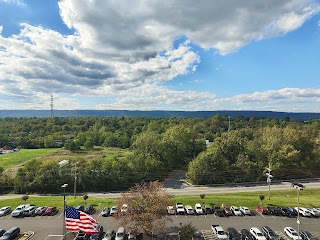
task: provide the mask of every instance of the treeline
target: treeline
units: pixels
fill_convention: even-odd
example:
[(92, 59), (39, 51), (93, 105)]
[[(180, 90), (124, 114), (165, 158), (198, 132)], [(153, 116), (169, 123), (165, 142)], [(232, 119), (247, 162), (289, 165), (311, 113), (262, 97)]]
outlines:
[[(98, 159), (89, 159), (82, 157), (77, 160), (79, 168), (77, 190), (82, 191), (108, 191), (125, 189), (142, 180), (146, 181), (158, 179), (162, 180), (174, 169), (187, 169), (187, 179), (194, 184), (202, 184), (264, 180), (266, 175), (262, 172), (270, 163), (273, 169), (272, 173), (276, 179), (285, 179), (320, 176), (318, 168), (320, 159), (320, 121), (299, 122), (288, 119), (247, 118), (241, 117), (230, 119), (230, 129), (228, 116), (217, 115), (211, 118), (203, 119), (181, 119), (177, 118), (165, 119), (137, 118), (108, 118), (92, 117), (70, 118), (6, 118), (0, 119), (0, 147), (11, 148), (50, 148), (63, 147), (68, 150), (76, 153), (91, 150), (98, 147), (111, 147), (130, 148), (133, 153), (126, 158)], [(13, 178), (7, 175), (4, 170), (0, 168), (0, 191), (14, 190), (18, 192), (41, 192), (46, 193), (61, 192), (60, 185), (68, 181), (71, 188), (74, 176), (72, 169), (72, 163), (66, 167), (59, 168), (58, 161), (48, 160), (32, 160), (19, 169)], [(205, 140), (212, 142), (208, 149)]]

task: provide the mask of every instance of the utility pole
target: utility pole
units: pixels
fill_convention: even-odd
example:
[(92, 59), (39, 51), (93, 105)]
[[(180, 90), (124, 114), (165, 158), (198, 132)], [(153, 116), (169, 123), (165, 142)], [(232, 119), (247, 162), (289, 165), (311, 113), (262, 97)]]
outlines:
[(268, 186), (269, 190), (268, 195), (268, 200), (270, 200), (270, 189), (271, 183), (273, 176), (272, 174), (271, 176), (271, 170), (272, 172), (271, 165), (269, 162), (269, 167), (265, 169), (269, 172), (266, 173)]
[(75, 165), (74, 172), (74, 199), (76, 199), (76, 191), (77, 177), (77, 164), (80, 162), (77, 162), (73, 165)]

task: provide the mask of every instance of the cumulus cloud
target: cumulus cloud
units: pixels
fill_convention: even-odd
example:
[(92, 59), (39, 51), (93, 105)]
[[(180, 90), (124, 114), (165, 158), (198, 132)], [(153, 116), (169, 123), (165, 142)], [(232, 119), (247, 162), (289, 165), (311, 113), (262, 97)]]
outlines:
[(22, 0), (0, 0), (0, 2), (3, 2), (9, 4), (15, 4), (19, 6), (26, 6), (25, 2)]
[[(74, 34), (64, 35), (55, 31), (21, 22), (21, 33), (7, 37), (0, 36), (0, 81), (7, 84), (0, 84), (0, 89), (10, 98), (27, 98), (31, 105), (44, 99), (43, 95), (58, 94), (76, 94), (80, 96), (93, 96), (97, 97), (114, 96), (114, 106), (121, 108), (135, 105), (145, 107), (142, 103), (149, 102), (149, 106), (169, 108), (208, 109), (214, 98), (214, 94), (206, 92), (172, 90), (163, 86), (164, 82), (169, 81), (179, 76), (191, 74), (196, 71), (201, 59), (197, 52), (192, 49), (193, 44), (205, 49), (214, 49), (221, 55), (232, 53), (252, 41), (283, 34), (298, 28), (309, 18), (320, 11), (319, 4), (310, 0), (276, 0), (262, 1), (250, 0), (246, 1), (204, 0), (195, 4), (194, 0), (169, 0), (165, 1), (131, 0), (116, 1), (108, 0), (60, 0), (59, 5), (61, 18), (68, 27), (74, 30)], [(24, 4), (22, 0), (0, 0), (7, 3)], [(189, 39), (175, 47), (174, 42), (183, 38)], [(77, 107), (76, 99), (70, 98), (70, 107)], [(100, 104), (98, 108), (108, 107), (108, 105)]]

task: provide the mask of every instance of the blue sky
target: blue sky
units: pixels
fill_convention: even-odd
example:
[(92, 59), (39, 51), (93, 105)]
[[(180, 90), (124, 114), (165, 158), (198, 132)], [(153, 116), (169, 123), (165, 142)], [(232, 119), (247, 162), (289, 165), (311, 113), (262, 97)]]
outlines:
[(249, 0), (243, 1), (203, 0), (196, 3), (192, 0), (178, 0), (158, 1), (138, 0), (134, 1), (124, 0), (115, 1), (101, 0), (0, 0), (0, 103), (2, 109), (50, 109), (50, 96), (54, 95), (54, 109), (114, 109), (147, 110), (265, 110), (293, 112), (320, 112), (320, 2), (316, 0)]

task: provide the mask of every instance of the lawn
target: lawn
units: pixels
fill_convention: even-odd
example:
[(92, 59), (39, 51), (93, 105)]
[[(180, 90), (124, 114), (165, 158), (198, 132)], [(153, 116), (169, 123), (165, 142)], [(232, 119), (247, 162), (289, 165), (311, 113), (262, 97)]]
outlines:
[(6, 154), (1, 154), (0, 157), (0, 167), (2, 167), (5, 169), (11, 168), (17, 165), (19, 165), (32, 159), (42, 157), (48, 154), (55, 152), (57, 149), (22, 149), (18, 152), (17, 152)]
[[(284, 191), (271, 191), (271, 199), (269, 202), (266, 192), (252, 192), (228, 194), (217, 194), (205, 195), (205, 199), (201, 199), (199, 195), (187, 196), (175, 196), (172, 200), (173, 205), (177, 202), (181, 202), (185, 205), (189, 204), (193, 207), (198, 202), (200, 203), (221, 205), (222, 204), (239, 206), (244, 205), (254, 210), (260, 203), (259, 195), (265, 195), (264, 205), (270, 205), (294, 207), (297, 206), (297, 194), (296, 190), (286, 190)], [(107, 206), (111, 207), (115, 203), (115, 199), (101, 198), (96, 198), (89, 195), (88, 201), (84, 201), (83, 197), (79, 196), (75, 200), (73, 196), (67, 196), (66, 200), (68, 205), (72, 206), (83, 205), (93, 205), (99, 208), (102, 208)], [(320, 207), (320, 197), (319, 199), (320, 189), (306, 189), (300, 192), (300, 207)], [(63, 196), (53, 196), (43, 197), (31, 196), (26, 202), (38, 206), (44, 205), (47, 206), (55, 206), (62, 210), (63, 206)], [(9, 205), (15, 207), (25, 202), (20, 197), (15, 199), (0, 200), (0, 207)]]

